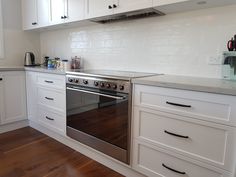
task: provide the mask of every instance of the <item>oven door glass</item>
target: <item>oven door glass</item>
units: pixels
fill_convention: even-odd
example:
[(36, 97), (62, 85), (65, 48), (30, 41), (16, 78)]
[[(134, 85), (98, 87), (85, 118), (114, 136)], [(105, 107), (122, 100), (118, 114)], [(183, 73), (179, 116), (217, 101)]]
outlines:
[(80, 87), (67, 87), (67, 126), (74, 129), (92, 136), (111, 144), (119, 147), (123, 149), (127, 150), (128, 126), (129, 115), (128, 112), (128, 94), (123, 94), (115, 92), (106, 92), (96, 89), (91, 89)]

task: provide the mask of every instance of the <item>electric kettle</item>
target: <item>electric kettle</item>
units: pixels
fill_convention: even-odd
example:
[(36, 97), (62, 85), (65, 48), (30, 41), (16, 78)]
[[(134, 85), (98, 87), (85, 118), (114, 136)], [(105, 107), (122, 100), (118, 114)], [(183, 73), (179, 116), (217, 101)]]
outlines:
[(24, 66), (36, 66), (35, 61), (35, 55), (31, 52), (27, 52), (26, 51), (25, 56)]

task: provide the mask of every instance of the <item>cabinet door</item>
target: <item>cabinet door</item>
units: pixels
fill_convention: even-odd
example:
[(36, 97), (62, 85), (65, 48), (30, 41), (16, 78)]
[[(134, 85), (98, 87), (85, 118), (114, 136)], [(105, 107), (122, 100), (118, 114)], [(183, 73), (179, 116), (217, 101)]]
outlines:
[(65, 14), (67, 18), (65, 20), (66, 22), (70, 22), (77, 21), (84, 19), (85, 7), (85, 0), (66, 0), (65, 5)]
[(22, 120), (27, 119), (26, 110), (26, 98), (25, 77), (25, 73), (23, 72), (5, 72), (1, 75), (3, 75), (2, 88), (1, 99), (3, 99), (3, 103), (2, 108), (3, 111), (1, 119), (1, 123), (4, 124), (10, 123)]
[(114, 13), (117, 14), (115, 13), (120, 13), (132, 11), (148, 8), (152, 7), (152, 2), (154, 1), (150, 0), (114, 0), (114, 4), (118, 7), (114, 8)]
[(37, 73), (33, 72), (26, 72), (26, 83), (27, 99), (27, 109), (28, 119), (32, 121), (36, 121), (37, 119)]
[(49, 24), (50, 14), (50, 0), (37, 0), (37, 4), (38, 18), (38, 23), (40, 27), (43, 27), (48, 25)]
[(189, 0), (153, 0), (153, 6), (157, 6), (168, 5), (177, 3), (191, 1)]
[(64, 22), (63, 16), (64, 18), (65, 14), (65, 0), (51, 0), (51, 9), (50, 7), (51, 12), (51, 16), (50, 23), (53, 24), (59, 24)]
[(113, 0), (86, 0), (86, 18), (91, 18), (100, 17), (113, 14), (113, 9), (108, 7), (111, 6), (111, 8), (113, 4)]
[(22, 0), (22, 10), (23, 24), (23, 28), (24, 30), (36, 28), (38, 26), (37, 9), (37, 4), (36, 0)]

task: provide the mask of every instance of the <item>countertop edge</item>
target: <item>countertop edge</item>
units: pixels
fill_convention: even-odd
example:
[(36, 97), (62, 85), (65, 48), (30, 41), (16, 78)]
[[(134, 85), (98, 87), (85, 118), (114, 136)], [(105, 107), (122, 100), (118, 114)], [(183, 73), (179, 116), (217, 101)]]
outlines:
[(64, 70), (53, 69), (41, 68), (25, 67), (24, 70), (27, 71), (38, 72), (42, 73), (55, 74), (62, 75), (66, 75), (66, 71)]
[(13, 71), (25, 71), (25, 68), (23, 67), (7, 67), (1, 68), (0, 66), (0, 72)]
[[(195, 85), (184, 83), (179, 83), (159, 81), (157, 80), (155, 81), (145, 80), (145, 78), (141, 78), (143, 79), (133, 79), (132, 82), (134, 84), (145, 85), (150, 86), (167, 88), (184, 90), (191, 91), (203, 92), (208, 93), (219, 94), (232, 96), (236, 96), (236, 89), (232, 88), (229, 85), (229, 88), (225, 88), (213, 86)], [(223, 80), (222, 81), (223, 83)]]

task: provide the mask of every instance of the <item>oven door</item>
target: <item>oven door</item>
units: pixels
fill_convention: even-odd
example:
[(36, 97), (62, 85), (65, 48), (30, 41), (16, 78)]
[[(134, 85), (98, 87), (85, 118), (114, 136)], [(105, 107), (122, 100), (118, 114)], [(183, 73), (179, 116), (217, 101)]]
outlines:
[(124, 94), (116, 92), (104, 91), (97, 89), (93, 89), (81, 87), (77, 87), (68, 85), (67, 88), (67, 135), (76, 140), (117, 159), (126, 163), (129, 161), (128, 155), (129, 119), (129, 99), (128, 94)]

